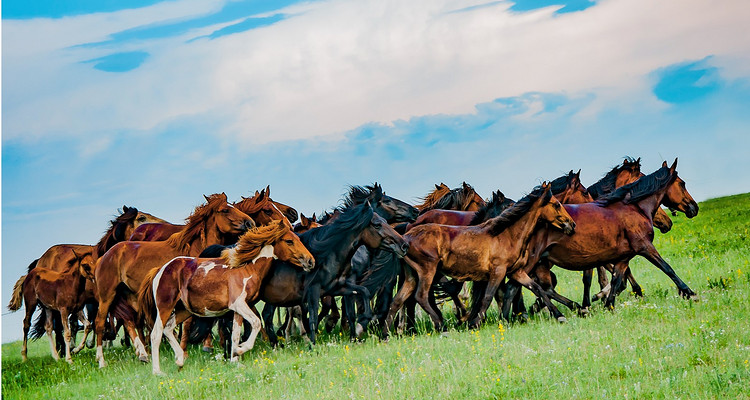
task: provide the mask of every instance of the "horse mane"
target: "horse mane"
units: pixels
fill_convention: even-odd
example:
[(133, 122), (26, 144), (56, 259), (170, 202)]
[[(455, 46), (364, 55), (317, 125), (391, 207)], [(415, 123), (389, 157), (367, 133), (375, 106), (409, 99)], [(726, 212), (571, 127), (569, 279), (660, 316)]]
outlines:
[(300, 235), (300, 238), (307, 249), (318, 259), (336, 250), (341, 245), (344, 238), (352, 231), (359, 232), (369, 225), (374, 212), (369, 203), (365, 203), (343, 210), (340, 215), (327, 225), (311, 229)]
[(245, 265), (253, 262), (255, 258), (259, 255), (264, 246), (273, 243), (290, 231), (289, 227), (281, 222), (277, 222), (266, 226), (257, 227), (247, 232), (240, 237), (236, 246), (223, 251), (221, 257), (230, 269), (243, 267)]
[(199, 238), (205, 238), (206, 234), (206, 222), (219, 206), (227, 202), (227, 196), (223, 193), (210, 195), (206, 197), (207, 203), (197, 206), (193, 212), (186, 220), (185, 227), (179, 232), (174, 234), (167, 239), (167, 243), (171, 246), (181, 251), (187, 251), (192, 243)]
[(121, 213), (114, 219), (110, 221), (110, 226), (103, 236), (95, 246), (96, 255), (103, 255), (110, 248), (118, 242), (127, 240), (127, 238), (122, 237), (128, 225), (133, 223), (138, 214), (138, 208), (123, 206), (122, 210), (117, 210)]
[(461, 187), (450, 190), (435, 203), (432, 208), (435, 209), (453, 209), (454, 207), (459, 210), (463, 210), (466, 205), (471, 201), (476, 193), (472, 186), (464, 182)]
[(451, 191), (449, 187), (443, 183), (440, 183), (440, 185), (436, 185), (436, 188), (425, 196), (418, 199), (423, 203), (416, 206), (417, 210), (424, 211), (435, 208), (435, 204), (444, 196)]
[(343, 204), (337, 208), (340, 212), (345, 210), (363, 203), (369, 199), (374, 203), (379, 201), (383, 196), (382, 187), (376, 183), (362, 187), (363, 186), (350, 185), (346, 196), (343, 200)]
[(518, 220), (528, 212), (536, 201), (544, 194), (544, 205), (553, 197), (551, 191), (545, 191), (543, 186), (537, 186), (527, 195), (501, 213), (500, 215), (487, 221), (480, 225), (482, 228), (488, 228), (489, 233), (494, 236), (499, 234)]
[(640, 171), (640, 159), (634, 159), (627, 155), (622, 165), (616, 165), (597, 182), (587, 188), (590, 195), (595, 199), (596, 199), (614, 191), (616, 188), (616, 180), (618, 175), (624, 170), (628, 169)]
[[(263, 194), (264, 194), (265, 189), (258, 194), (251, 197), (242, 197), (242, 200), (233, 205), (241, 211), (249, 215), (258, 213), (270, 203), (273, 203), (269, 196)], [(258, 203), (256, 199), (262, 195), (264, 196)]]
[(596, 204), (602, 207), (618, 202), (625, 204), (629, 204), (636, 203), (652, 194), (665, 188), (676, 178), (677, 174), (671, 172), (669, 167), (664, 166), (653, 173), (642, 177), (636, 181), (616, 189), (612, 192), (596, 200)]
[(498, 216), (503, 211), (514, 204), (513, 200), (506, 198), (504, 194), (499, 190), (498, 190), (493, 193), (491, 200), (479, 209), (474, 215), (469, 225), (477, 225), (482, 223), (491, 218)]

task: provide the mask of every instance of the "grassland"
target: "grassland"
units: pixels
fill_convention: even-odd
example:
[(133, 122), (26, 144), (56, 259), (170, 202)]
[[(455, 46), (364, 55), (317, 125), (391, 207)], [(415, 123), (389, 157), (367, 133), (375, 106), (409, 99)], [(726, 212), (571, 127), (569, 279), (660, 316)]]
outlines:
[[(420, 335), (396, 337), (385, 343), (371, 337), (362, 343), (351, 343), (339, 334), (323, 334), (313, 351), (300, 342), (289, 343), (284, 349), (272, 349), (263, 341), (238, 364), (231, 364), (193, 348), (184, 368), (178, 372), (168, 346), (162, 346), (162, 368), (167, 376), (151, 376), (151, 366), (138, 363), (130, 349), (114, 348), (105, 352), (110, 366), (100, 371), (95, 364), (93, 349), (76, 356), (74, 366), (52, 361), (46, 338), (30, 346), (28, 363), (20, 363), (20, 342), (2, 345), (2, 396), (7, 399), (36, 398), (181, 398), (325, 399), (392, 398), (733, 398), (750, 398), (750, 193), (702, 202), (696, 219), (675, 217), (673, 231), (656, 237), (656, 248), (700, 297), (697, 302), (680, 299), (670, 279), (641, 258), (630, 264), (646, 295), (641, 300), (623, 292), (613, 313), (605, 310), (598, 303), (589, 318), (579, 318), (567, 311), (569, 323), (561, 325), (540, 314), (524, 325), (500, 325), (493, 309), (486, 324), (479, 331), (456, 327), (445, 337), (432, 333), (424, 320)], [(580, 274), (557, 270), (562, 293), (580, 301)]]

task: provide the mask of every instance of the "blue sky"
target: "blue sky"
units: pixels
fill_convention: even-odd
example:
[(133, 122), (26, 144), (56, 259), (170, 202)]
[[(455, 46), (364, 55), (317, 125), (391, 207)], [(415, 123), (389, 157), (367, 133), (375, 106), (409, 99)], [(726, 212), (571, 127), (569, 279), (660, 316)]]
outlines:
[[(580, 167), (585, 185), (596, 181), (625, 155), (643, 158), (645, 172), (657, 169), (662, 161), (679, 157), (678, 171), (697, 200), (750, 191), (750, 138), (750, 48), (745, 27), (750, 11), (743, 1), (712, 2), (672, 0), (542, 1), (332, 1), (294, 2), (177, 0), (128, 2), (128, 9), (113, 1), (3, 1), (2, 174), (2, 300), (6, 305), (14, 282), (49, 246), (60, 243), (96, 243), (119, 206), (133, 206), (178, 224), (209, 194), (223, 191), (236, 200), (270, 184), (273, 198), (291, 205), (308, 215), (337, 205), (348, 184), (381, 183), (389, 195), (413, 202), (441, 181), (453, 187), (466, 180), (485, 196), (498, 189), (515, 199), (539, 183)], [(2, 341), (19, 339), (21, 313), (3, 315)]]

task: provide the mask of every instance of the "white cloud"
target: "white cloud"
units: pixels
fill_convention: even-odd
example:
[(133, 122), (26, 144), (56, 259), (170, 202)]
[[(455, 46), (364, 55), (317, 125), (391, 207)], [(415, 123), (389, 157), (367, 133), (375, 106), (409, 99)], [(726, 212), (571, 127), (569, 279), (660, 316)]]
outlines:
[[(500, 97), (515, 96), (529, 91), (574, 93), (593, 92), (617, 98), (647, 87), (646, 74), (664, 65), (716, 55), (711, 62), (733, 76), (750, 76), (750, 43), (745, 38), (750, 9), (743, 0), (720, 2), (672, 0), (660, 1), (606, 0), (582, 12), (554, 15), (554, 7), (519, 14), (508, 12), (509, 2), (459, 13), (448, 13), (477, 3), (457, 1), (348, 1), (338, 0), (299, 5), (286, 10), (299, 14), (271, 26), (210, 40), (187, 41), (220, 26), (211, 27), (176, 37), (126, 43), (106, 48), (69, 48), (73, 45), (104, 40), (108, 34), (150, 23), (216, 11), (220, 2), (183, 1), (134, 10), (50, 20), (4, 21), (4, 138), (105, 134), (131, 130), (146, 131), (186, 116), (205, 115), (225, 121), (209, 133), (241, 138), (250, 143), (302, 138), (347, 131), (370, 121), (387, 122), (416, 115), (471, 113), (475, 104)], [(80, 61), (124, 50), (145, 50), (152, 54), (140, 68), (121, 74), (98, 71)]]

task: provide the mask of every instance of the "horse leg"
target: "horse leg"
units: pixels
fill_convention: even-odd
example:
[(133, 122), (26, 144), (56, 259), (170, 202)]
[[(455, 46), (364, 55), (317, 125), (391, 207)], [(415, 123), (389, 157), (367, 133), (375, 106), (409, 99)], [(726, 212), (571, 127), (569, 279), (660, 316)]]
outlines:
[(83, 324), (84, 328), (84, 332), (83, 337), (79, 345), (72, 350), (72, 353), (75, 354), (81, 351), (87, 344), (87, 339), (90, 332), (92, 324), (91, 323), (82, 310), (78, 312), (78, 318)]
[(505, 277), (504, 273), (500, 274), (495, 274), (491, 276), (481, 302), (478, 310), (472, 309), (472, 316), (469, 317), (469, 327), (475, 329), (479, 327), (485, 315), (486, 311), (489, 307), (494, 297), (494, 296)]
[(584, 271), (583, 272), (582, 280), (583, 288), (583, 292), (582, 307), (579, 311), (579, 316), (586, 316), (589, 314), (589, 310), (591, 303), (590, 293), (593, 275), (593, 269), (589, 269)]
[(633, 293), (636, 297), (643, 297), (643, 292), (641, 287), (637, 282), (634, 277), (632, 273), (632, 271), (629, 266), (626, 270), (625, 275), (627, 279), (631, 286)]
[(53, 359), (58, 360), (60, 359), (56, 346), (55, 341), (53, 326), (53, 314), (51, 309), (45, 309), (46, 315), (45, 327), (46, 333), (49, 339)]
[(66, 307), (61, 307), (59, 311), (60, 311), (62, 325), (63, 331), (63, 336), (65, 344), (65, 361), (72, 365), (73, 361), (71, 355), (71, 346), (72, 334), (70, 325), (69, 320), (70, 315)]
[[(238, 346), (235, 354), (239, 357), (240, 356), (253, 348), (257, 336), (261, 328), (261, 320), (245, 302), (239, 302), (232, 307), (235, 312), (236, 317), (238, 315), (248, 321), (251, 326), (251, 333), (248, 339)], [(235, 316), (235, 321), (237, 320)]]
[[(186, 352), (183, 351), (180, 345), (180, 342), (175, 335), (174, 331), (177, 326), (181, 323), (189, 316), (189, 312), (184, 310), (172, 312), (165, 325), (163, 332), (167, 339), (175, 354), (175, 362), (180, 370), (184, 364), (186, 356)], [(158, 347), (161, 342), (157, 342)], [(153, 348), (152, 353), (153, 355)]]
[(403, 283), (401, 287), (398, 291), (391, 304), (386, 318), (384, 334), (387, 339), (389, 329), (391, 329), (395, 315), (399, 312), (407, 299), (410, 298), (416, 287), (417, 282), (413, 271), (409, 268), (405, 268), (406, 271)]
[(99, 303), (99, 311), (96, 316), (95, 321), (95, 333), (97, 345), (96, 354), (96, 358), (99, 363), (99, 368), (103, 368), (107, 365), (103, 355), (103, 338), (108, 315), (109, 313), (109, 309), (112, 303), (112, 295), (102, 298)]
[(557, 307), (552, 304), (542, 287), (527, 275), (525, 271), (521, 270), (517, 270), (511, 275), (511, 279), (515, 280), (520, 284), (529, 289), (538, 297), (542, 298), (545, 305), (559, 322), (567, 322), (567, 320), (557, 308)]
[[(328, 317), (329, 313), (332, 309), (332, 303), (336, 304), (332, 296), (327, 296), (321, 297), (321, 309), (318, 315), (318, 320), (321, 321)], [(331, 333), (333, 326), (331, 326), (329, 330), (329, 324), (327, 319), (326, 321), (325, 328), (327, 332)]]
[(611, 310), (614, 310), (615, 298), (617, 293), (621, 286), (625, 284), (623, 278), (625, 271), (628, 266), (628, 260), (627, 260), (617, 262), (614, 266), (614, 272), (609, 293), (608, 294), (605, 303), (605, 307)]
[(23, 322), (23, 342), (21, 354), (22, 356), (22, 362), (27, 361), (27, 349), (28, 333), (30, 329), (32, 320), (33, 314), (37, 307), (37, 302), (34, 296), (23, 296), (25, 297), (24, 301), (26, 306), (25, 311), (25, 316)]
[(649, 245), (639, 253), (641, 255), (665, 273), (676, 285), (681, 296), (687, 299), (697, 300), (697, 295), (680, 279), (672, 268), (660, 255), (650, 242)]
[(274, 328), (273, 318), (276, 307), (269, 303), (265, 303), (262, 313), (262, 317), (265, 324), (266, 330), (268, 337), (269, 341), (274, 347), (278, 345), (278, 338), (276, 332)]
[(320, 300), (321, 288), (319, 284), (312, 283), (308, 288), (305, 301), (308, 317), (308, 336), (312, 345), (316, 344), (316, 337), (318, 326), (318, 305)]
[(148, 353), (145, 348), (145, 346), (140, 337), (135, 322), (128, 318), (124, 318), (124, 324), (127, 335), (131, 338), (133, 345), (134, 350), (139, 360), (143, 362), (148, 362)]
[(435, 331), (439, 332), (443, 332), (445, 329), (442, 315), (439, 310), (433, 309), (429, 301), (430, 288), (437, 269), (437, 265), (432, 265), (428, 267), (424, 267), (407, 256), (402, 259), (419, 275), (419, 280), (415, 294), (415, 299), (428, 314), (432, 320)]
[(184, 321), (182, 325), (182, 331), (180, 343), (180, 346), (183, 352), (186, 352), (189, 340), (189, 333), (191, 329), (193, 322), (193, 317), (191, 316)]

